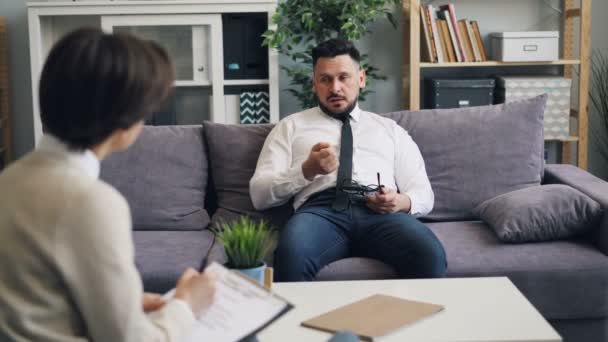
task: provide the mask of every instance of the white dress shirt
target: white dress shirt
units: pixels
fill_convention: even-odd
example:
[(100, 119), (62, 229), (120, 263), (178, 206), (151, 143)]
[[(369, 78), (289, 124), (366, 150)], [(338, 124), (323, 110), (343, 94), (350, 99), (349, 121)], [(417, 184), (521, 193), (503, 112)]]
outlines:
[[(331, 117), (316, 107), (289, 116), (281, 120), (268, 135), (258, 160), (256, 170), (250, 182), (250, 192), (254, 206), (259, 210), (287, 203), (295, 194), (294, 209), (298, 208), (312, 195), (328, 188), (336, 186), (337, 170), (327, 175), (317, 175), (311, 182), (303, 176), (302, 164), (308, 157), (312, 147), (319, 142), (327, 142), (333, 147), (339, 161), (340, 142), (342, 122)], [(363, 185), (377, 184), (377, 172), (381, 177), (381, 183), (387, 188), (395, 189), (409, 196), (411, 203), (410, 213), (419, 217), (428, 213), (433, 209), (434, 195), (426, 171), (424, 162), (418, 147), (406, 131), (392, 120), (373, 113), (360, 110), (358, 106), (351, 112), (351, 124), (353, 135), (353, 158), (352, 179)]]

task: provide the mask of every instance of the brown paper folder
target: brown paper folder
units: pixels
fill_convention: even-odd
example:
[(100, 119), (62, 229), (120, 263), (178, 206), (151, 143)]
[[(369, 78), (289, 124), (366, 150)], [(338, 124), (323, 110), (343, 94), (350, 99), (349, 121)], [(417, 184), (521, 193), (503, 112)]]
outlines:
[(330, 332), (336, 332), (346, 330), (353, 332), (363, 339), (371, 341), (375, 338), (385, 335), (397, 329), (438, 312), (442, 310), (444, 306), (427, 303), (412, 301), (390, 296), (377, 294), (347, 305), (341, 307), (301, 323), (303, 326)]

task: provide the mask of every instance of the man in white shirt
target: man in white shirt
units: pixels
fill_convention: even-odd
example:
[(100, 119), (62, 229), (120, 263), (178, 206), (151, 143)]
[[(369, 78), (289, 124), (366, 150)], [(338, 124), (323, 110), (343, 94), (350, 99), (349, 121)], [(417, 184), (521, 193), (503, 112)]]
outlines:
[(293, 197), (296, 211), (282, 231), (275, 257), (276, 281), (296, 281), (313, 280), (320, 269), (332, 262), (351, 256), (369, 257), (380, 260), (392, 266), (404, 278), (444, 277), (447, 265), (443, 246), (429, 229), (414, 217), (428, 214), (433, 208), (434, 196), (419, 149), (406, 131), (391, 120), (360, 109), (357, 102), (360, 89), (365, 86), (365, 71), (359, 66), (360, 54), (350, 41), (331, 39), (313, 49), (313, 88), (320, 106), (288, 116), (280, 121), (267, 137), (250, 184), (252, 202), (257, 209), (265, 209), (286, 203)]

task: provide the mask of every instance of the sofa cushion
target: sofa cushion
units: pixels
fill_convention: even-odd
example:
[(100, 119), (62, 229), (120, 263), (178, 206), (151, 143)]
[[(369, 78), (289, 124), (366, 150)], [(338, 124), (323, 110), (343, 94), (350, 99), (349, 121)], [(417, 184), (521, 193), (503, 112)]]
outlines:
[(430, 220), (443, 221), (475, 219), (472, 210), (482, 202), (504, 193), (531, 186), (540, 185), (544, 159), (543, 118), (546, 95), (495, 106), (484, 106), (467, 108), (393, 112), (385, 115), (393, 119), (409, 133), (418, 145), (425, 161), (427, 173), (435, 194), (434, 210), (425, 217)]
[(380, 261), (374, 259), (357, 257), (351, 257), (333, 262), (321, 269), (314, 280), (323, 281), (356, 280), (389, 279), (394, 279), (398, 278), (398, 275), (394, 269), (388, 265)]
[(515, 245), (501, 243), (489, 227), (481, 221), (466, 222), (429, 223), (428, 225), (444, 246), (448, 262), (448, 277), (465, 277), (508, 276), (511, 280), (535, 307), (548, 319), (572, 319), (608, 317), (608, 258), (587, 241), (576, 240), (521, 244)]
[(572, 165), (558, 164), (548, 164), (545, 170), (545, 176), (543, 181), (548, 184), (556, 183), (569, 185), (581, 191), (599, 203), (605, 211), (603, 220), (596, 232), (596, 236), (595, 240), (599, 248), (608, 256), (608, 183), (584, 170)]
[(204, 203), (208, 172), (208, 166), (204, 143), (200, 126), (145, 126), (137, 141), (125, 152), (115, 153), (102, 162), (100, 178), (117, 188), (126, 198), (131, 208), (134, 230), (199, 230), (204, 228), (211, 222)]
[(211, 177), (215, 194), (217, 198), (218, 209), (225, 209), (212, 221), (217, 222), (217, 218), (223, 215), (248, 215), (253, 218), (265, 218), (275, 225), (284, 223), (293, 211), (292, 202), (264, 211), (257, 211), (253, 206), (249, 191), (249, 182), (255, 171), (258, 158), (266, 138), (274, 125), (270, 124), (248, 125), (236, 125), (205, 122), (203, 126), (206, 140), (209, 150)]
[(525, 188), (497, 196), (482, 203), (474, 209), (473, 213), (479, 217), (491, 227), (501, 241), (514, 243), (556, 240), (570, 237), (584, 233), (597, 226), (603, 213), (600, 205), (588, 196), (570, 186), (557, 184)]
[(214, 242), (214, 234), (208, 230), (199, 231), (134, 231), (133, 235), (135, 247), (135, 261), (143, 281), (145, 290), (150, 292), (163, 293), (175, 287), (177, 281), (185, 269), (189, 267), (200, 270), (205, 266), (207, 257)]

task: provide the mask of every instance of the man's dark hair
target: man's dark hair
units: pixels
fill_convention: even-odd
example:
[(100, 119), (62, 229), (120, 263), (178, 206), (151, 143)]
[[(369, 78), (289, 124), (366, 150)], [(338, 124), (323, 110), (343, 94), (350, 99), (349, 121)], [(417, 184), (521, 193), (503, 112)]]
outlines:
[(339, 38), (332, 38), (317, 45), (312, 51), (313, 64), (313, 68), (315, 67), (319, 58), (333, 58), (337, 56), (344, 55), (349, 55), (355, 62), (360, 63), (360, 54), (351, 41), (346, 40)]
[(50, 51), (42, 72), (39, 87), (39, 100), (42, 123), (45, 131), (60, 139), (72, 149), (79, 150), (90, 148), (104, 141), (117, 129), (127, 129), (159, 109), (170, 94), (174, 78), (173, 67), (165, 50), (151, 41), (145, 41), (128, 34), (107, 34), (96, 28), (83, 28), (75, 31), (62, 38)]

